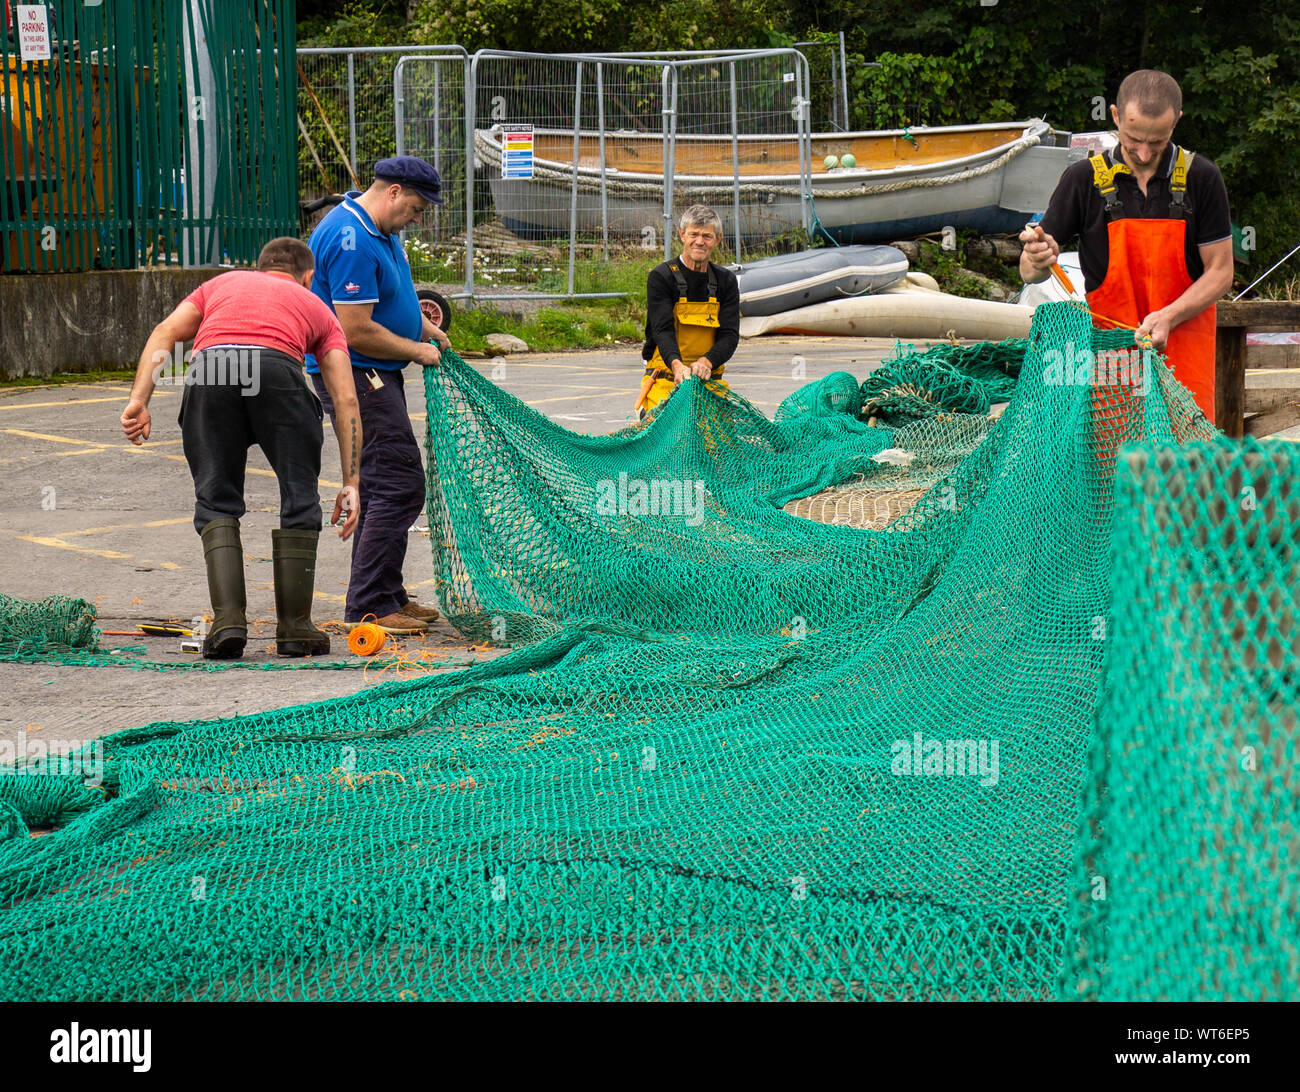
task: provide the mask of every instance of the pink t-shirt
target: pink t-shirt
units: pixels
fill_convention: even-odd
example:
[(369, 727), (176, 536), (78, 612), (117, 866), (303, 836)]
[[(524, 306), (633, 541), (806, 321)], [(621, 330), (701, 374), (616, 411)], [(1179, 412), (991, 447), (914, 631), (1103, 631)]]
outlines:
[(324, 353), (336, 349), (347, 353), (347, 341), (335, 315), (323, 301), (308, 289), (286, 276), (249, 270), (235, 270), (215, 277), (200, 286), (185, 298), (200, 310), (202, 317), (193, 347), (194, 352), (213, 346), (230, 345), (258, 346), (283, 352), (301, 362), (308, 351), (318, 358)]

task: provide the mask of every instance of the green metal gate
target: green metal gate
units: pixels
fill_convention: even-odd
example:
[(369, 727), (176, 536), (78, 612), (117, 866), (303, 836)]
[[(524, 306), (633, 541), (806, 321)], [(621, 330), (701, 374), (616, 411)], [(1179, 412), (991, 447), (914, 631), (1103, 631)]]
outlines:
[(162, 265), (205, 265), (252, 263), (267, 238), (297, 232), (296, 94), (294, 5), (286, 0), (254, 0), (232, 5), (213, 0), (55, 0), (45, 5), (45, 35), (37, 24), (19, 25), (14, 3), (5, 11), (0, 46), (0, 251), (5, 272), (70, 271)]

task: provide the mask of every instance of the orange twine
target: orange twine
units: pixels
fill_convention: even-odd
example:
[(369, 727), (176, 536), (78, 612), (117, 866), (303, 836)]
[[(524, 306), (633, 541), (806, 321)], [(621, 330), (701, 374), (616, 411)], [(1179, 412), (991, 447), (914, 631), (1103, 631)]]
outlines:
[(372, 655), (384, 646), (389, 635), (374, 622), (366, 622), (366, 618), (376, 617), (372, 614), (364, 616), (361, 622), (351, 629), (348, 638), (348, 648), (354, 655), (363, 656), (368, 656)]

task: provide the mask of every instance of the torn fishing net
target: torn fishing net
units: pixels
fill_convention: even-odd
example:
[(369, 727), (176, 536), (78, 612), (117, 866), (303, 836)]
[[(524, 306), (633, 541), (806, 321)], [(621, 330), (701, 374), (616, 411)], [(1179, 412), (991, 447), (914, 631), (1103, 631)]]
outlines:
[[(900, 431), (870, 427), (850, 412), (766, 419), (736, 395), (721, 397), (688, 380), (644, 429), (603, 438), (568, 433), (445, 353), (443, 368), (427, 371), (430, 523), (440, 606), (461, 630), (521, 648), (462, 672), (385, 685), (348, 698), (220, 721), (154, 724), (105, 738), (99, 802), (38, 832), (17, 798), (0, 852), (0, 997), (49, 999), (422, 998), (1052, 998), (1075, 951), (1076, 849), (1089, 746), (1106, 663), (1126, 664), (1138, 651), (1095, 636), (1111, 608), (1114, 463), (1124, 441), (1205, 442), (1213, 432), (1163, 370), (1148, 394), (1047, 381), (1050, 353), (1123, 346), (1070, 307), (1040, 307), (1014, 399), (974, 445), (968, 425), (950, 446), (932, 421), (934, 453), (971, 449), (883, 531), (823, 525), (781, 512), (781, 504), (849, 479), (901, 471), (872, 457), (900, 445)], [(1139, 728), (1156, 750), (1169, 726), (1153, 721)], [(1115, 569), (1147, 562), (1122, 551)]]

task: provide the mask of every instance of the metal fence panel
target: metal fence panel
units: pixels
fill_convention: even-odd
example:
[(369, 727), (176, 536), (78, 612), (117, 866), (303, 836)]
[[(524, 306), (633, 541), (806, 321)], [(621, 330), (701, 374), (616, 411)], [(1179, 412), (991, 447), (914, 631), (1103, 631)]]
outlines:
[(368, 174), (376, 161), (396, 154), (395, 115), (395, 74), (404, 57), (454, 54), (465, 59), (467, 51), (456, 45), (403, 46), (354, 48), (304, 48), (297, 50), (299, 89), (297, 109), (300, 139), (298, 153), (301, 199), (307, 201), (328, 194), (338, 194), (369, 182)]
[[(551, 55), (480, 51), (471, 60), (473, 150), (467, 227), (474, 295), (481, 297), (484, 284), (541, 294), (582, 295), (579, 273), (583, 263), (619, 252), (669, 254), (675, 247), (674, 217), (685, 205), (701, 201), (714, 205), (722, 216), (737, 261), (758, 243), (769, 245), (773, 235), (808, 228), (808, 68), (802, 54), (788, 49), (687, 57), (642, 55)], [(531, 132), (532, 176), (506, 178), (507, 134), (526, 136)]]
[[(557, 56), (480, 51), (470, 63), (474, 93), (472, 262), (476, 292), (503, 287), (546, 294), (579, 295), (578, 264), (596, 258), (607, 260), (613, 251), (630, 250), (640, 257), (661, 247), (666, 117), (664, 111), (665, 63), (654, 59)], [(533, 143), (532, 178), (504, 177), (504, 137), (531, 130)]]
[(445, 204), (430, 208), (418, 223), (405, 230), (403, 235), (414, 278), (446, 286), (464, 282), (466, 294), (473, 291), (466, 236), (467, 182), (466, 150), (468, 145), (466, 110), (468, 55), (461, 47), (445, 47), (440, 51), (401, 56), (394, 70), (392, 89), (395, 116), (396, 154), (416, 155), (433, 165), (440, 173)]
[(252, 262), (265, 239), (296, 230), (294, 132), (279, 121), (291, 114), (297, 83), (278, 59), (293, 57), (296, 33), (293, 5), (283, 0), (260, 0), (231, 15), (211, 0), (105, 0), (97, 4), (58, 0), (48, 4), (49, 56), (23, 56), (8, 25), (0, 39), (0, 243), (5, 271), (67, 271), (158, 264)]

